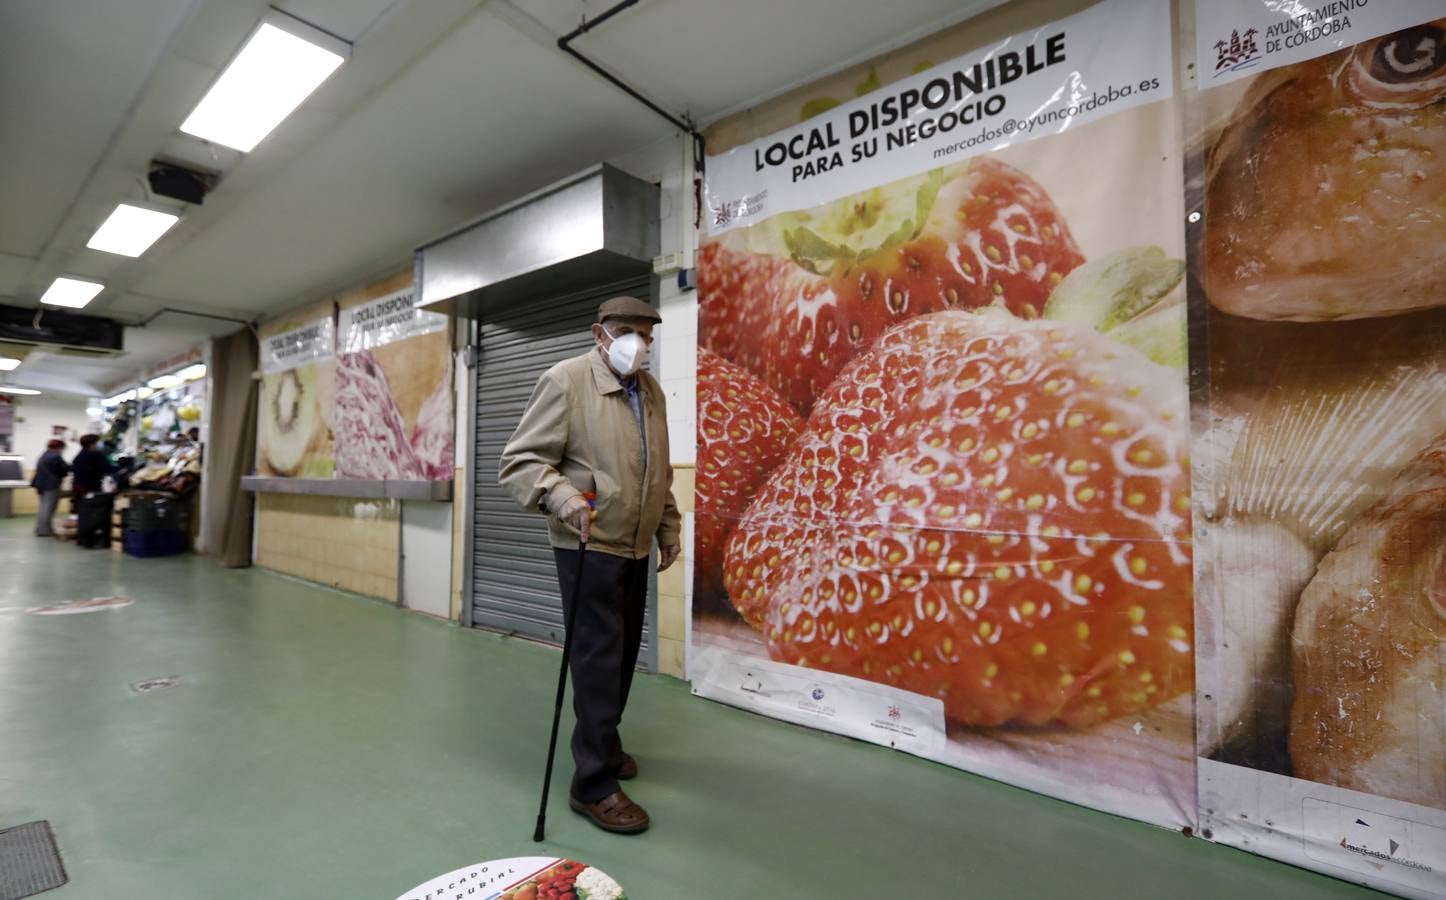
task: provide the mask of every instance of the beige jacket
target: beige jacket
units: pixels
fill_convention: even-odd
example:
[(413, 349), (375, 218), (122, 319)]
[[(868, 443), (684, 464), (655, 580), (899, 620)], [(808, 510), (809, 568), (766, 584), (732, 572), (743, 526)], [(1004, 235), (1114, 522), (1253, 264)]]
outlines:
[(665, 397), (658, 383), (648, 373), (637, 373), (647, 438), (646, 469), (637, 421), (624, 389), (597, 349), (554, 366), (539, 380), (521, 420), (500, 458), (499, 482), (524, 509), (546, 512), (552, 546), (575, 550), (579, 545), (578, 535), (558, 520), (556, 513), (572, 497), (583, 492), (596, 492), (596, 516), (590, 532), (589, 549), (633, 559), (646, 558), (655, 537), (661, 547), (680, 544), (681, 518), (671, 491), (673, 477), (668, 440)]

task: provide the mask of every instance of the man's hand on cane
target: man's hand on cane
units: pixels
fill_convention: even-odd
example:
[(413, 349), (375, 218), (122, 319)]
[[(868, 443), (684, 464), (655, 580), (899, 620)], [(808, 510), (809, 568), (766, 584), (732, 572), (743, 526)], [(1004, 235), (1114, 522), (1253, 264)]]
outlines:
[(558, 514), (560, 520), (564, 522), (567, 526), (578, 532), (583, 543), (587, 543), (589, 538), (591, 521), (594, 514), (592, 507), (584, 496), (579, 494), (565, 502)]

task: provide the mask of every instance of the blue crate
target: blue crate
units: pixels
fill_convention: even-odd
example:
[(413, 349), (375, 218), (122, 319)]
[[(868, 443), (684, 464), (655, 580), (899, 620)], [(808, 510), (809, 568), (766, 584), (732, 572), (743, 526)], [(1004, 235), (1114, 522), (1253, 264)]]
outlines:
[(168, 556), (183, 553), (185, 545), (185, 537), (183, 531), (172, 529), (127, 529), (124, 534), (123, 551), (128, 555), (140, 558)]

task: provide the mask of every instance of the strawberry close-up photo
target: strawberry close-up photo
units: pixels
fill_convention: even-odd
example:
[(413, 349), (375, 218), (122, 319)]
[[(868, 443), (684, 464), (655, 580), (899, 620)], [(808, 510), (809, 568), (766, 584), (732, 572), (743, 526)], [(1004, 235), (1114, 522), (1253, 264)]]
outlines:
[(954, 724), (1083, 727), (1152, 707), (1188, 690), (1193, 683), (1192, 582), (1185, 389), (1182, 374), (1083, 324), (1026, 319), (994, 310), (981, 314), (951, 310), (918, 317), (885, 333), (874, 348), (854, 360), (815, 405), (805, 432), (759, 494), (729, 541), (725, 573), (729, 595), (746, 621), (761, 632), (775, 660), (863, 678), (942, 699), (946, 716)]
[(986, 158), (931, 172), (835, 201), (815, 212), (779, 215), (765, 227), (726, 233), (700, 249), (700, 331), (704, 347), (754, 372), (805, 415), (851, 357), (868, 349), (887, 328), (919, 315), (949, 309), (1002, 307), (1025, 319), (1039, 317), (1053, 288), (1084, 259), (1053, 201), (1030, 176), (1004, 163)]
[(696, 555), (697, 603), (713, 612), (731, 611), (723, 595), (722, 569), (724, 544), (760, 485), (782, 460), (803, 427), (803, 418), (754, 375), (702, 348), (697, 355), (698, 441), (696, 472)]

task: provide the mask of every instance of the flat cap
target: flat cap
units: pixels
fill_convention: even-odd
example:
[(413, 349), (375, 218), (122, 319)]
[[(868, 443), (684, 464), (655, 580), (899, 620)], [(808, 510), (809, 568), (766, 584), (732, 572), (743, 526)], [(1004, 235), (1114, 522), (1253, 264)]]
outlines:
[(658, 324), (663, 321), (657, 310), (650, 304), (637, 298), (629, 296), (619, 296), (608, 300), (599, 306), (598, 315), (598, 323), (611, 318), (624, 318), (648, 320)]

